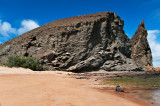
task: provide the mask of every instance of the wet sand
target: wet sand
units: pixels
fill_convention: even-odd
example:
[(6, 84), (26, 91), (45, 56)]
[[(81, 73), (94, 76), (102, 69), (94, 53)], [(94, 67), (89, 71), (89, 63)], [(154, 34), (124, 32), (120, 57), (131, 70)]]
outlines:
[(43, 72), (35, 72), (21, 68), (12, 68), (0, 67), (0, 105), (3, 106), (92, 106), (142, 106), (146, 106), (150, 105), (146, 102), (137, 98), (132, 97), (126, 93), (118, 93), (113, 90), (107, 91), (102, 90), (95, 87), (94, 86), (95, 82), (91, 79), (92, 80), (82, 79), (78, 79), (72, 78), (67, 74), (71, 74), (70, 73), (64, 72), (47, 72), (49, 71)]

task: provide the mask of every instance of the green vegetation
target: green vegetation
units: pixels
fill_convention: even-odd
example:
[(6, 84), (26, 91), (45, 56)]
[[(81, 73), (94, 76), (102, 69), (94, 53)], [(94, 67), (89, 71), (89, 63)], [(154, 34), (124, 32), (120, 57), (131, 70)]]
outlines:
[(6, 63), (3, 63), (4, 66), (13, 67), (19, 67), (28, 68), (35, 71), (40, 71), (44, 70), (42, 66), (39, 62), (38, 59), (31, 57), (23, 57), (11, 56), (9, 57), (8, 58), (8, 59)]
[(144, 87), (160, 87), (160, 76), (149, 76), (145, 78), (143, 77), (126, 77), (118, 78), (108, 79), (104, 81), (104, 84), (116, 85), (120, 84), (119, 85), (125, 86), (129, 86)]

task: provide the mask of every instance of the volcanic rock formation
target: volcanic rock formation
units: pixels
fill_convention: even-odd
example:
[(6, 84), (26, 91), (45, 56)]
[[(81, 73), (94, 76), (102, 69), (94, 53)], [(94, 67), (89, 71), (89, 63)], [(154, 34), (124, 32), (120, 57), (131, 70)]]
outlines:
[(129, 39), (126, 35), (123, 29), (124, 21), (120, 19), (121, 18), (112, 12), (102, 12), (100, 13), (92, 14), (79, 16), (68, 18), (63, 19), (51, 22), (15, 38), (0, 45), (0, 62), (4, 62), (7, 56), (13, 55), (20, 56), (24, 56), (28, 57), (29, 56), (39, 58), (41, 63), (42, 64), (50, 69), (55, 70), (65, 70), (78, 72), (83, 71), (100, 70), (100, 69), (108, 71), (112, 71), (112, 70), (116, 71), (135, 70), (144, 70), (131, 59), (131, 44)]
[(142, 67), (147, 66), (152, 66), (152, 56), (150, 47), (147, 40), (147, 30), (146, 30), (144, 21), (142, 19), (142, 21), (138, 27), (137, 31), (135, 33), (131, 39), (132, 45), (132, 52), (131, 56), (134, 61), (142, 66)]

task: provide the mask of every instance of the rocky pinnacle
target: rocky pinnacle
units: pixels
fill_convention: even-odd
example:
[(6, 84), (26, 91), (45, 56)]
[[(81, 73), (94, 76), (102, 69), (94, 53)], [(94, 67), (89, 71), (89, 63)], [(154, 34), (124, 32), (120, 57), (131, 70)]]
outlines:
[(145, 27), (145, 23), (143, 19), (142, 21), (139, 25), (137, 30), (131, 39), (132, 45), (132, 56), (131, 54), (132, 59), (143, 67), (146, 66), (152, 66), (152, 56), (150, 47), (148, 43), (147, 36), (147, 31)]

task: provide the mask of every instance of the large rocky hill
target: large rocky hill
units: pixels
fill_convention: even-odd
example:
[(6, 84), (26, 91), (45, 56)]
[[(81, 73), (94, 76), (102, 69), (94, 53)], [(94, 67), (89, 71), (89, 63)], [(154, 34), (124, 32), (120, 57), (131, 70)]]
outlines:
[(131, 59), (131, 42), (125, 33), (123, 29), (124, 22), (119, 16), (112, 12), (103, 12), (99, 13), (79, 16), (68, 18), (63, 19), (51, 22), (33, 30), (19, 36), (4, 43), (0, 45), (0, 63), (5, 62), (8, 56), (16, 55), (17, 56), (35, 57), (40, 59), (40, 63), (52, 70), (65, 70), (78, 72), (83, 71), (100, 70), (112, 71), (139, 70), (143, 70), (140, 65)]

